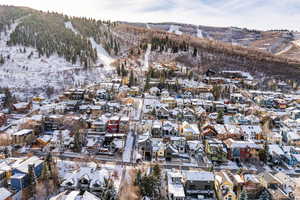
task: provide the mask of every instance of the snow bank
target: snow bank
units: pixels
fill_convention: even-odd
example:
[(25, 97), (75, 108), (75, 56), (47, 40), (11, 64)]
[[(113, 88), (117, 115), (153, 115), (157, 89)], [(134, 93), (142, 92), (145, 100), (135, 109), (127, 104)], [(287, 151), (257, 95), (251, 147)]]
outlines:
[(131, 157), (133, 148), (133, 144), (134, 140), (133, 134), (134, 133), (130, 132), (127, 137), (126, 144), (122, 157), (123, 162), (131, 162)]

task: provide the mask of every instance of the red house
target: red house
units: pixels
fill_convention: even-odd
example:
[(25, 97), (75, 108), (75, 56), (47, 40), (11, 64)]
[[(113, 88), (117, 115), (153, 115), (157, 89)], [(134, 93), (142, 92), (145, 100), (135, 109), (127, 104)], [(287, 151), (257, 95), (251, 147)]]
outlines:
[(255, 161), (259, 160), (259, 150), (263, 149), (263, 147), (262, 146), (257, 144), (252, 141), (239, 141), (231, 139), (227, 139), (229, 140), (224, 141), (225, 146), (226, 144), (228, 154), (227, 155), (230, 160), (249, 161)]
[(119, 133), (120, 121), (120, 117), (118, 116), (113, 116), (109, 119), (107, 127), (107, 132), (112, 133)]

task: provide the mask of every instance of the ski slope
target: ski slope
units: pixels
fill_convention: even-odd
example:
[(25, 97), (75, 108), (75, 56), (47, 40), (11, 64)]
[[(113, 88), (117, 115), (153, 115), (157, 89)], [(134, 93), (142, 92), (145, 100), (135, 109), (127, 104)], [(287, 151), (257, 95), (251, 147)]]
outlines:
[(72, 21), (67, 21), (69, 22), (65, 22), (65, 27), (68, 29), (72, 30), (76, 35), (80, 33), (73, 27), (73, 26), (71, 22)]
[(88, 39), (90, 40), (93, 47), (94, 48), (97, 50), (98, 59), (97, 64), (103, 64), (105, 68), (106, 67), (110, 66), (110, 65), (114, 60), (106, 51), (100, 44), (96, 43), (96, 41), (92, 37)]
[(170, 33), (174, 33), (178, 35), (182, 35), (182, 33), (179, 29), (179, 26), (173, 25), (171, 25), (168, 31)]
[[(103, 47), (94, 40), (94, 38), (90, 37), (89, 39), (93, 48), (95, 48), (97, 51), (98, 60), (96, 64), (97, 65), (103, 64), (107, 69), (114, 60)], [(71, 30), (76, 34), (80, 34), (79, 31), (78, 31), (75, 29), (70, 21), (66, 22), (65, 23), (65, 27)]]
[(201, 29), (197, 29), (197, 37), (202, 38), (203, 38), (203, 34)]

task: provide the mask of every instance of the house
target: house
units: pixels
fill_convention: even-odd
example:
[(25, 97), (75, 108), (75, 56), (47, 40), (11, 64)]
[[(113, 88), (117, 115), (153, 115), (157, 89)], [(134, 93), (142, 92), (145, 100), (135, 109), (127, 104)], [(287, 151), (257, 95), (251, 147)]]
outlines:
[(182, 119), (183, 121), (194, 122), (196, 119), (196, 115), (194, 110), (190, 108), (187, 107), (183, 109), (182, 112)]
[(182, 174), (178, 172), (168, 171), (166, 175), (167, 177), (167, 187), (168, 199), (173, 200), (185, 200), (186, 198), (183, 184), (182, 182), (183, 176)]
[(152, 121), (152, 124), (151, 133), (154, 138), (158, 138), (162, 137), (162, 122), (158, 120), (154, 120), (156, 121)]
[(122, 116), (120, 119), (119, 132), (121, 133), (125, 133), (127, 134), (129, 130), (129, 117), (125, 116)]
[(144, 113), (149, 114), (153, 113), (154, 110), (155, 112), (155, 109), (160, 107), (160, 102), (156, 99), (144, 99), (144, 103), (143, 106), (144, 104), (143, 111)]
[(294, 179), (288, 175), (282, 172), (279, 172), (273, 175), (276, 177), (279, 181), (280, 179), (281, 184), (281, 188), (285, 193), (289, 195), (289, 197), (295, 197), (293, 198), (297, 199), (300, 197), (296, 195), (297, 184), (298, 186), (297, 180)]
[(183, 174), (184, 174), (183, 178), (184, 182), (184, 188), (187, 200), (188, 199), (192, 199), (197, 198), (209, 200), (213, 200), (215, 199), (214, 186), (215, 178), (213, 173), (212, 172), (202, 171), (184, 171)]
[(285, 154), (282, 148), (277, 144), (272, 144), (268, 145), (268, 153), (269, 159), (272, 163), (277, 164), (279, 164), (283, 159), (284, 161)]
[(128, 95), (131, 96), (135, 96), (140, 95), (140, 88), (138, 87), (131, 87), (130, 89), (129, 87)]
[(10, 191), (3, 187), (1, 187), (0, 190), (0, 200), (12, 200), (12, 197), (13, 195)]
[(260, 126), (258, 125), (242, 125), (240, 126), (241, 130), (242, 134), (243, 134), (243, 138), (247, 140), (257, 140), (262, 139), (262, 130)]
[(229, 175), (229, 172), (222, 171), (220, 172), (216, 172), (215, 177), (215, 189), (219, 200), (237, 200), (237, 195), (234, 191), (235, 187), (235, 183), (234, 182)]
[(155, 109), (156, 115), (158, 119), (168, 119), (170, 114), (169, 115), (169, 110), (165, 107), (164, 106), (160, 106), (160, 107)]
[(167, 104), (169, 109), (175, 108), (177, 103), (175, 98), (173, 97), (162, 97), (161, 100), (162, 105), (163, 104)]
[(80, 107), (79, 105), (79, 110), (81, 113), (91, 115), (94, 119), (94, 117), (98, 117), (102, 112), (102, 106), (96, 105), (81, 105)]
[(112, 97), (110, 93), (106, 90), (105, 89), (101, 89), (96, 91), (96, 96), (95, 96), (97, 100), (108, 100), (112, 99)]
[(19, 103), (13, 104), (12, 109), (14, 112), (21, 113), (25, 113), (29, 111), (30, 109), (31, 111), (32, 106), (32, 102), (21, 102)]
[[(204, 124), (201, 128), (201, 132), (204, 139), (211, 139), (216, 138), (218, 133), (217, 132), (215, 129), (215, 126), (212, 124)], [(224, 127), (224, 125), (221, 125), (221, 127)]]
[(272, 174), (268, 172), (263, 172), (260, 176), (261, 185), (266, 188), (269, 193), (270, 194), (272, 199), (281, 200), (289, 200), (290, 198), (289, 194), (285, 192), (282, 188), (283, 182), (282, 184), (281, 180)]
[(34, 131), (31, 129), (24, 129), (22, 130), (21, 130), (12, 134), (12, 139), (14, 144), (25, 145), (31, 143), (35, 142), (34, 141)]
[(238, 93), (232, 93), (231, 92), (230, 97), (231, 102), (235, 104), (236, 103), (244, 104), (243, 103), (245, 102), (245, 98), (242, 94)]
[(179, 153), (186, 153), (187, 143), (186, 138), (184, 137), (173, 136), (169, 138), (170, 141), (168, 142), (172, 145), (177, 149)]
[(171, 121), (164, 121), (161, 127), (162, 135), (163, 137), (176, 136), (178, 135), (178, 124), (170, 122)]
[(104, 183), (105, 179), (109, 179), (110, 175), (110, 173), (105, 169), (100, 169), (93, 167), (81, 167), (81, 168), (72, 172), (71, 175), (67, 174), (63, 178), (62, 183), (59, 185), (65, 190), (72, 190), (91, 191), (98, 192), (102, 190), (103, 188)]
[(32, 168), (34, 175), (36, 178), (40, 176), (42, 172), (43, 166), (44, 161), (35, 156), (32, 156), (32, 157), (25, 159), (21, 162), (19, 162), (13, 165), (12, 168), (13, 166), (12, 174), (13, 174), (10, 178), (11, 185), (14, 190), (19, 191), (28, 186), (29, 186), (29, 172), (30, 168)]
[(263, 147), (262, 146), (257, 144), (252, 141), (238, 141), (231, 139), (229, 139), (224, 141), (228, 151), (228, 159), (232, 160), (243, 161), (259, 161), (259, 150), (263, 149)]
[(249, 200), (250, 199), (258, 199), (259, 196), (261, 192), (264, 188), (261, 184), (259, 175), (253, 174), (244, 174), (243, 178), (244, 178), (243, 190), (247, 192)]
[(84, 99), (85, 91), (84, 89), (71, 89), (66, 92), (64, 94), (65, 97), (70, 100), (82, 100)]
[(197, 124), (192, 124), (185, 121), (184, 121), (180, 127), (179, 136), (183, 136), (186, 137), (187, 140), (192, 140), (201, 138), (200, 137), (200, 132)]
[(160, 94), (160, 89), (156, 87), (152, 87), (149, 89), (149, 93), (154, 96), (156, 96)]
[(151, 161), (153, 153), (153, 147), (151, 137), (149, 133), (147, 133), (143, 135), (139, 135), (137, 142), (138, 146), (138, 152), (142, 155), (142, 159), (144, 160)]
[(299, 119), (300, 119), (300, 109), (297, 109), (292, 111), (292, 117), (291, 115), (292, 119), (296, 120)]
[(162, 139), (158, 138), (153, 138), (152, 141), (152, 152), (153, 158), (154, 160), (162, 162), (166, 160), (165, 157), (165, 153), (166, 145), (163, 141)]
[(296, 130), (290, 130), (286, 128), (284, 128), (283, 130), (282, 128), (281, 134), (282, 132), (282, 137), (283, 141), (287, 143), (289, 145), (291, 145), (300, 146), (300, 134), (298, 134)]
[(120, 117), (118, 116), (111, 116), (113, 117), (109, 118), (107, 126), (107, 131), (110, 133), (119, 133)]
[(188, 152), (190, 156), (195, 158), (199, 161), (204, 162), (203, 158), (204, 152), (204, 146), (202, 142), (200, 141), (187, 141), (187, 152)]
[(89, 131), (88, 130), (88, 135), (104, 135), (107, 129), (108, 119), (104, 116), (101, 117), (96, 120), (92, 122), (91, 123), (91, 127)]
[(239, 126), (235, 125), (227, 124), (223, 125), (219, 124), (217, 124), (213, 126), (213, 127), (217, 134), (217, 138), (221, 140), (225, 140), (229, 138), (237, 139), (241, 139), (242, 137)]
[(45, 131), (50, 131), (59, 130), (62, 126), (64, 124), (62, 124), (64, 116), (62, 115), (47, 115), (43, 117), (43, 127)]
[(179, 157), (179, 152), (175, 145), (169, 144), (167, 144), (165, 148), (165, 154), (164, 152), (165, 158), (166, 161), (171, 161)]
[(214, 162), (222, 163), (227, 162), (227, 150), (223, 142), (219, 140), (215, 139), (209, 139), (205, 141), (205, 151), (209, 159)]

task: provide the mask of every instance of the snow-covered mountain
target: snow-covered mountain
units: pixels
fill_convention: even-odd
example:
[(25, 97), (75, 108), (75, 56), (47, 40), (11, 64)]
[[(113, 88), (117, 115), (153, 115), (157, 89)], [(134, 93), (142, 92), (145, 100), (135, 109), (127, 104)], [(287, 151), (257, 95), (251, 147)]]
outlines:
[(257, 31), (230, 27), (226, 28), (201, 26), (173, 23), (137, 23), (113, 22), (66, 16), (61, 14), (40, 12), (27, 8), (0, 6), (0, 53), (0, 87), (8, 87), (14, 89), (24, 98), (40, 95), (44, 95), (47, 88), (52, 87), (57, 93), (65, 88), (83, 85), (96, 82), (102, 82), (112, 78), (113, 65), (122, 64), (125, 60), (127, 67), (141, 67), (141, 70), (146, 70), (155, 62), (176, 62), (195, 69), (201, 74), (209, 68), (220, 69), (244, 69), (257, 74), (279, 75), (286, 78), (296, 79), (300, 76), (298, 56), (300, 52), (299, 42), (300, 34), (286, 31)]

